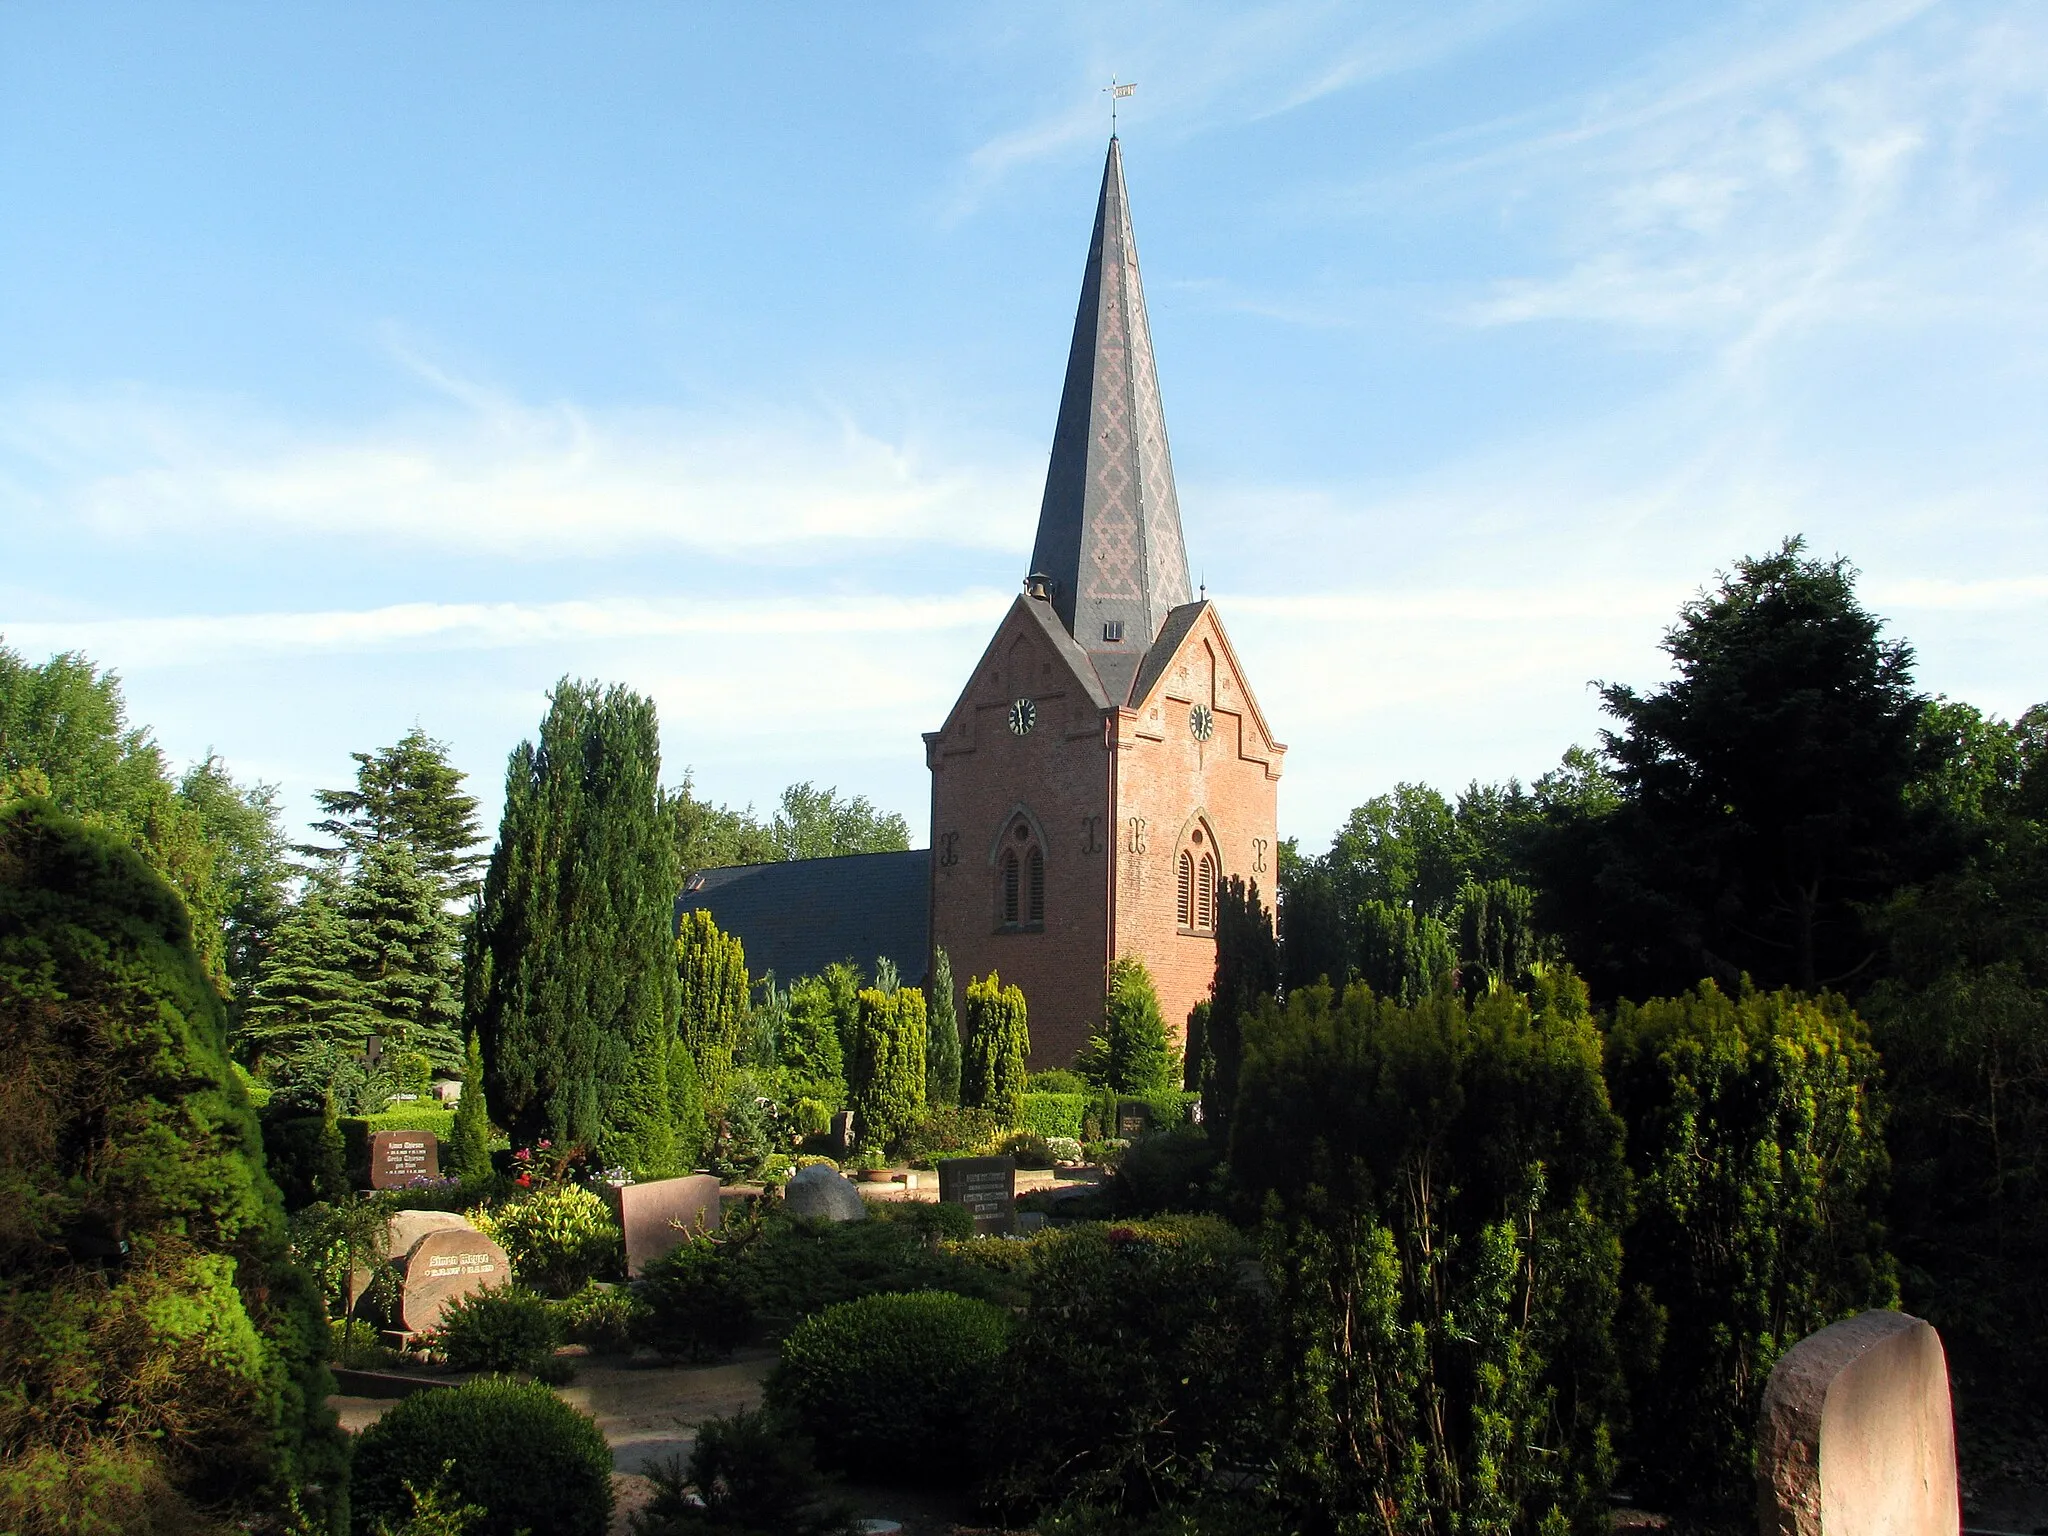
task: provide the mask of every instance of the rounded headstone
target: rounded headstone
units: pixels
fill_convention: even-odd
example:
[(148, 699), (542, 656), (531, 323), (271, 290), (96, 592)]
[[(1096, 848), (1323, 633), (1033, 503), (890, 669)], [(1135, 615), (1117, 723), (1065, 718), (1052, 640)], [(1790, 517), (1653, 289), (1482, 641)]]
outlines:
[(422, 1235), (400, 1262), (399, 1327), (414, 1333), (432, 1332), (439, 1324), (443, 1310), (457, 1298), (487, 1288), (507, 1285), (513, 1279), (506, 1254), (493, 1240), (471, 1229), (443, 1228)]
[(798, 1171), (786, 1184), (783, 1197), (786, 1211), (795, 1215), (838, 1222), (865, 1220), (868, 1215), (866, 1206), (852, 1183), (835, 1170), (823, 1164), (812, 1164)]
[[(475, 1230), (466, 1217), (450, 1211), (407, 1210), (391, 1213), (381, 1251), (386, 1263), (398, 1264), (420, 1238), (432, 1230)], [(374, 1277), (369, 1267), (358, 1265), (352, 1272), (353, 1292), (359, 1305), (367, 1300)]]

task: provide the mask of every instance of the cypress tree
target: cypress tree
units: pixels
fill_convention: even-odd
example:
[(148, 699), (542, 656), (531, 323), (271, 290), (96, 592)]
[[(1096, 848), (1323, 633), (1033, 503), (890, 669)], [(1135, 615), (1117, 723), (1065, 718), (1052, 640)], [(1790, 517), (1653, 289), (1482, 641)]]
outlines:
[(1003, 986), (994, 971), (984, 980), (970, 981), (966, 994), (968, 1034), (963, 1053), (962, 1101), (970, 1107), (986, 1109), (996, 1114), (1004, 1125), (1015, 1125), (1021, 1116), (1029, 1045), (1026, 999), (1016, 985)]
[(700, 1083), (708, 1087), (715, 1097), (737, 1063), (749, 1015), (750, 983), (741, 939), (721, 932), (709, 912), (699, 909), (684, 915), (674, 944), (679, 982), (679, 1029), (690, 1050)]
[(884, 1146), (895, 1143), (919, 1121), (925, 1108), (927, 1026), (924, 996), (914, 989), (900, 988), (890, 993), (871, 988), (862, 990), (856, 998), (856, 1051), (852, 1088), (852, 1105), (862, 1141)]
[(1171, 1088), (1174, 1077), (1172, 1051), (1154, 984), (1142, 960), (1127, 955), (1112, 967), (1102, 1031), (1091, 1039), (1076, 1066), (1083, 1076), (1117, 1094), (1150, 1094)]
[(1280, 953), (1270, 911), (1261, 904), (1257, 885), (1232, 876), (1218, 893), (1217, 960), (1205, 1041), (1209, 1069), (1202, 1086), (1204, 1123), (1216, 1147), (1227, 1148), (1244, 1050), (1244, 1024), (1256, 1014), (1264, 1001), (1276, 997), (1281, 981)]
[(935, 949), (928, 994), (927, 1098), (934, 1105), (949, 1106), (959, 1104), (961, 1091), (962, 1049), (950, 960), (943, 946)]
[(463, 1091), (459, 1099), (450, 1139), (450, 1171), (465, 1182), (486, 1177), (490, 1172), (488, 1115), (481, 1044), (473, 1031), (468, 1038), (465, 1056)]
[(704, 1094), (688, 1044), (678, 1035), (670, 1045), (668, 1083), (677, 1169), (685, 1171), (701, 1166), (708, 1138), (708, 1120)]
[(468, 959), (466, 1011), (482, 1039), (489, 1099), (516, 1141), (549, 1137), (561, 1145), (590, 1147), (603, 1160), (643, 1174), (668, 1173), (676, 1163), (675, 1119), (667, 1081), (673, 1041), (675, 853), (659, 788), (658, 724), (653, 703), (628, 691), (564, 679), (555, 689), (537, 743), (523, 743), (511, 754), (499, 842), (490, 860)]

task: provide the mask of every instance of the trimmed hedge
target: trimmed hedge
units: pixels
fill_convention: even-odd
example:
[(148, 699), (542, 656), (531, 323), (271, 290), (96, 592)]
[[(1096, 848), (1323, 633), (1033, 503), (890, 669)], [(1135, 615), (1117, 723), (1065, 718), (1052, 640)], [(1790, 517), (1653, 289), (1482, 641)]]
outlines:
[(381, 1521), (400, 1522), (413, 1511), (406, 1482), (424, 1491), (443, 1481), (453, 1501), (478, 1505), (485, 1513), (471, 1529), (472, 1536), (516, 1536), (521, 1531), (559, 1536), (605, 1536), (612, 1510), (612, 1454), (595, 1422), (540, 1384), (487, 1376), (452, 1389), (421, 1392), (401, 1400), (358, 1438), (351, 1475), (352, 1528), (356, 1536), (370, 1536)]
[(1084, 1116), (1097, 1099), (1097, 1095), (1075, 1092), (1028, 1092), (1023, 1095), (1019, 1126), (1045, 1138), (1062, 1137), (1081, 1140)]
[(879, 1294), (836, 1305), (803, 1321), (784, 1342), (781, 1362), (766, 1384), (768, 1406), (788, 1414), (815, 1440), (823, 1463), (851, 1468), (870, 1458), (929, 1468), (940, 1478), (965, 1474), (986, 1386), (1003, 1356), (1011, 1327), (1011, 1315), (999, 1306), (957, 1295), (931, 1291), (906, 1294)]

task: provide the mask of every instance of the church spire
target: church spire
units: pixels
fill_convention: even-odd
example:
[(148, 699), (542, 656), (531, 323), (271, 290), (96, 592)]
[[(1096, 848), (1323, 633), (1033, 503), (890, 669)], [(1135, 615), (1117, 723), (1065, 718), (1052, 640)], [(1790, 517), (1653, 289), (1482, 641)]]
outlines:
[(1074, 639), (1088, 652), (1112, 698), (1123, 701), (1143, 653), (1157, 636), (1169, 610), (1191, 600), (1190, 583), (1152, 345), (1129, 214), (1118, 139), (1110, 140), (1032, 559), (1032, 573), (1051, 577), (1054, 608)]

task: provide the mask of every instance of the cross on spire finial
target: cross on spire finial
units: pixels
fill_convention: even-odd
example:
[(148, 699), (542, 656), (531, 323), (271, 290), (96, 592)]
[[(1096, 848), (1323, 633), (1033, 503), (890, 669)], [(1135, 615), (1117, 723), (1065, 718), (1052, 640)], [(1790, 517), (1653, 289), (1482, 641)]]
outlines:
[(1135, 83), (1119, 83), (1113, 74), (1111, 85), (1102, 89), (1111, 96), (1112, 116), (1112, 137), (1116, 137), (1117, 115), (1117, 101), (1133, 96), (1137, 87)]

